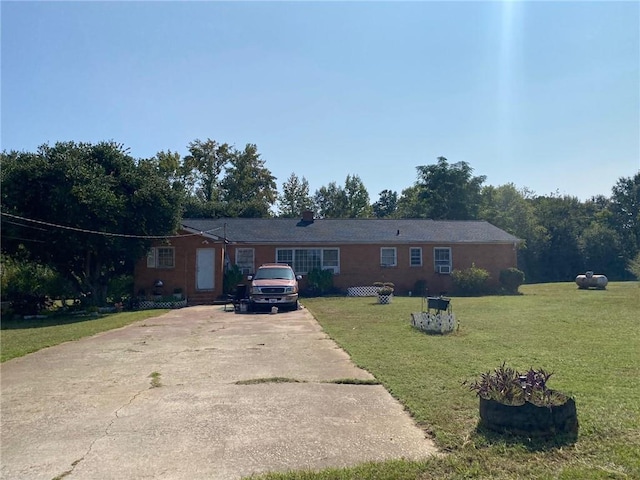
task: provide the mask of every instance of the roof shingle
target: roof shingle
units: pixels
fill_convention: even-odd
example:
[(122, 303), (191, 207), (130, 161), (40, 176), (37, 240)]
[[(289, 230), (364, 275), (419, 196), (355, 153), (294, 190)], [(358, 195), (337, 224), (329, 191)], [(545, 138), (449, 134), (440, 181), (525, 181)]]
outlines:
[(312, 222), (304, 222), (299, 219), (275, 218), (220, 218), (218, 219), (183, 219), (181, 223), (185, 229), (220, 238), (226, 237), (229, 242), (260, 244), (363, 244), (378, 243), (397, 244), (420, 243), (509, 243), (519, 242), (518, 238), (485, 221), (459, 221), (415, 219), (317, 219)]

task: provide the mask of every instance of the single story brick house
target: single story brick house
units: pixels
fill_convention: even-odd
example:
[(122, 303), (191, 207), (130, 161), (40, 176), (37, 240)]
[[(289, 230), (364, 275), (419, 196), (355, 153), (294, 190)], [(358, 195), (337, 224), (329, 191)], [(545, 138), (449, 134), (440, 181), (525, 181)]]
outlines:
[(306, 287), (305, 274), (314, 267), (333, 270), (334, 287), (346, 292), (349, 287), (368, 286), (376, 282), (394, 282), (397, 294), (406, 294), (415, 289), (416, 282), (425, 281), (430, 295), (452, 290), (450, 272), (456, 269), (466, 269), (474, 265), (489, 271), (492, 283), (497, 284), (500, 271), (517, 265), (518, 238), (484, 221), (439, 221), (423, 219), (314, 219), (312, 212), (305, 212), (302, 219), (262, 218), (183, 219), (179, 234), (156, 243), (146, 257), (138, 262), (134, 275), (136, 292), (152, 293), (158, 280), (162, 282), (161, 293), (167, 295), (180, 288), (190, 304), (210, 304), (222, 296), (225, 265), (236, 264), (245, 276), (254, 272), (263, 263), (289, 263), (303, 278), (300, 288)]

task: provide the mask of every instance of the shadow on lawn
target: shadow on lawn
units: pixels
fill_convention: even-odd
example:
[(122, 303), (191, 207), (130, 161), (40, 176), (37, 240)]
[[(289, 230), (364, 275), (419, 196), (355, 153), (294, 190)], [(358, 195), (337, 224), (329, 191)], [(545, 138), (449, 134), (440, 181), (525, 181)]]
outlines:
[(84, 315), (49, 315), (44, 318), (31, 318), (27, 319), (21, 318), (12, 318), (8, 319), (2, 318), (0, 325), (0, 330), (14, 330), (33, 329), (61, 325), (72, 324), (95, 320), (101, 318), (107, 317), (111, 314), (105, 314), (92, 313)]
[(513, 434), (496, 432), (485, 427), (478, 423), (475, 434), (484, 439), (488, 444), (492, 445), (503, 444), (507, 446), (520, 446), (531, 452), (541, 452), (548, 451), (572, 445), (576, 443), (578, 438), (578, 433), (573, 433), (569, 434), (565, 433), (552, 436), (542, 437), (518, 435)]

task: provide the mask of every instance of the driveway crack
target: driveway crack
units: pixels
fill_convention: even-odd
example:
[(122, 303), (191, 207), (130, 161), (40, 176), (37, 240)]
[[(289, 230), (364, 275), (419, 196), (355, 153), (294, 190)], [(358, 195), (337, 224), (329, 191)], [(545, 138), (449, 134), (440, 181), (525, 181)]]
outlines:
[(149, 388), (146, 388), (136, 393), (124, 404), (115, 410), (114, 416), (104, 429), (104, 434), (96, 438), (92, 441), (84, 454), (78, 459), (71, 463), (71, 468), (68, 470), (52, 478), (52, 480), (60, 480), (73, 473), (75, 469), (91, 452), (94, 446), (99, 440), (109, 436), (111, 428), (116, 420), (120, 418), (119, 415), (120, 411), (129, 406), (134, 402), (136, 398)]

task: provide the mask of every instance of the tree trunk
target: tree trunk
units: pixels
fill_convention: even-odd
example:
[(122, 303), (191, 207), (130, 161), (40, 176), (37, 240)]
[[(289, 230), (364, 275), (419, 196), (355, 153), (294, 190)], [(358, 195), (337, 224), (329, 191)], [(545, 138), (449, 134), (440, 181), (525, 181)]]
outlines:
[(106, 301), (107, 287), (101, 279), (101, 270), (102, 266), (99, 259), (98, 255), (87, 250), (86, 257), (84, 277), (84, 282), (90, 293), (88, 303), (94, 306), (100, 306), (105, 305)]

